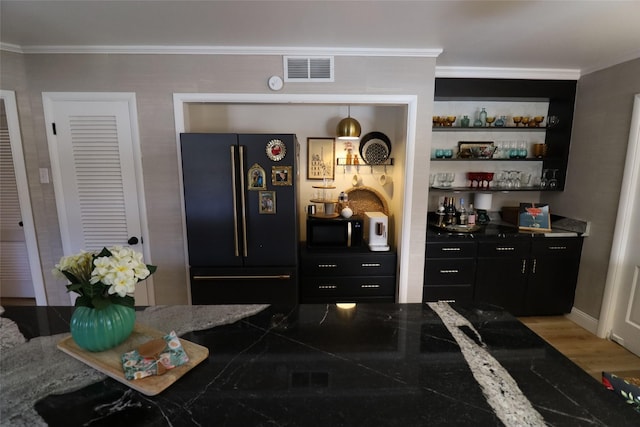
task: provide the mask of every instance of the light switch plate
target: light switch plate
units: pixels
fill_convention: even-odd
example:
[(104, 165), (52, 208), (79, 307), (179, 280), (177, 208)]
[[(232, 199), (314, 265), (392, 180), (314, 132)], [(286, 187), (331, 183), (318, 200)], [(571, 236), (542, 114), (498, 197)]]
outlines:
[(44, 184), (48, 184), (50, 182), (49, 177), (49, 172), (48, 168), (39, 168), (40, 182), (40, 183)]

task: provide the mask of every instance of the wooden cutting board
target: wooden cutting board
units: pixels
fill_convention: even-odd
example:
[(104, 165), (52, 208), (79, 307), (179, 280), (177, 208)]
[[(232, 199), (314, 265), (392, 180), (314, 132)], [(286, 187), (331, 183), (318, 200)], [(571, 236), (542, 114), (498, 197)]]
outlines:
[(190, 360), (185, 364), (172, 369), (160, 376), (152, 376), (137, 380), (127, 380), (124, 375), (121, 358), (122, 354), (130, 351), (147, 341), (165, 336), (169, 332), (162, 332), (140, 324), (136, 323), (130, 337), (117, 347), (101, 352), (89, 352), (79, 347), (70, 335), (59, 342), (57, 348), (75, 358), (97, 370), (126, 385), (146, 395), (151, 396), (158, 395), (194, 367), (207, 358), (209, 354), (209, 349), (205, 347), (180, 338), (181, 343)]

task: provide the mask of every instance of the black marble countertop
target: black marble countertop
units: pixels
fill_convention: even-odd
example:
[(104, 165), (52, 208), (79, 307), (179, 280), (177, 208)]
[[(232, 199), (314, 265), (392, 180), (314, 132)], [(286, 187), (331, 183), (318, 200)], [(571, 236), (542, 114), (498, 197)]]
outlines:
[[(1, 320), (6, 332), (12, 319), (27, 342), (8, 345), (2, 352), (2, 411), (0, 421), (3, 425), (100, 426), (401, 426), (448, 425), (471, 426), (639, 426), (640, 415), (612, 392), (608, 390), (506, 312), (489, 307), (438, 303), (434, 304), (360, 304), (351, 309), (341, 309), (334, 305), (302, 305), (294, 307), (258, 306), (175, 306), (139, 311), (137, 320), (157, 329), (175, 329), (183, 338), (208, 347), (211, 355), (160, 395), (147, 397), (114, 380), (98, 375), (72, 386), (85, 365), (55, 349), (55, 343), (67, 335), (71, 307), (6, 307)], [(39, 397), (30, 390), (41, 387)]]

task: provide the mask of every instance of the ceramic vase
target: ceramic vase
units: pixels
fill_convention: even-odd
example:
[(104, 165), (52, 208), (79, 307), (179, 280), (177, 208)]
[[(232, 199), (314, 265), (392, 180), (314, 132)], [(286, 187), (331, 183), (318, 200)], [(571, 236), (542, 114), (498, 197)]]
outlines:
[(132, 333), (136, 318), (135, 309), (118, 304), (112, 304), (101, 310), (93, 308), (81, 306), (75, 308), (71, 318), (70, 328), (73, 339), (77, 345), (83, 349), (93, 352), (97, 352), (107, 350), (118, 345), (127, 339)]

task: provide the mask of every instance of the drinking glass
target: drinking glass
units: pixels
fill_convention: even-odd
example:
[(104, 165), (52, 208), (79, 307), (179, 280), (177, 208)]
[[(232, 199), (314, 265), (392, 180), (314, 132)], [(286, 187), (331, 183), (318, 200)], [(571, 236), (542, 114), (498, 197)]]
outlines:
[(558, 184), (558, 181), (556, 177), (556, 173), (558, 172), (558, 169), (552, 169), (551, 172), (551, 177), (548, 182), (548, 185), (549, 189), (553, 189), (557, 188)]
[(527, 142), (525, 141), (519, 141), (518, 144), (518, 158), (519, 158), (523, 159), (527, 157), (528, 152), (527, 147)]
[(522, 116), (513, 116), (513, 118), (512, 118), (515, 125), (515, 127), (519, 127), (519, 123), (520, 124), (522, 120)]
[(548, 188), (549, 180), (548, 176), (549, 172), (549, 169), (543, 169), (540, 179), (540, 187), (541, 189), (545, 189)]
[(495, 117), (487, 117), (486, 119), (487, 127), (490, 127), (493, 122), (495, 121)]
[(435, 157), (439, 159), (442, 158), (444, 158), (444, 150), (439, 148), (435, 150)]

